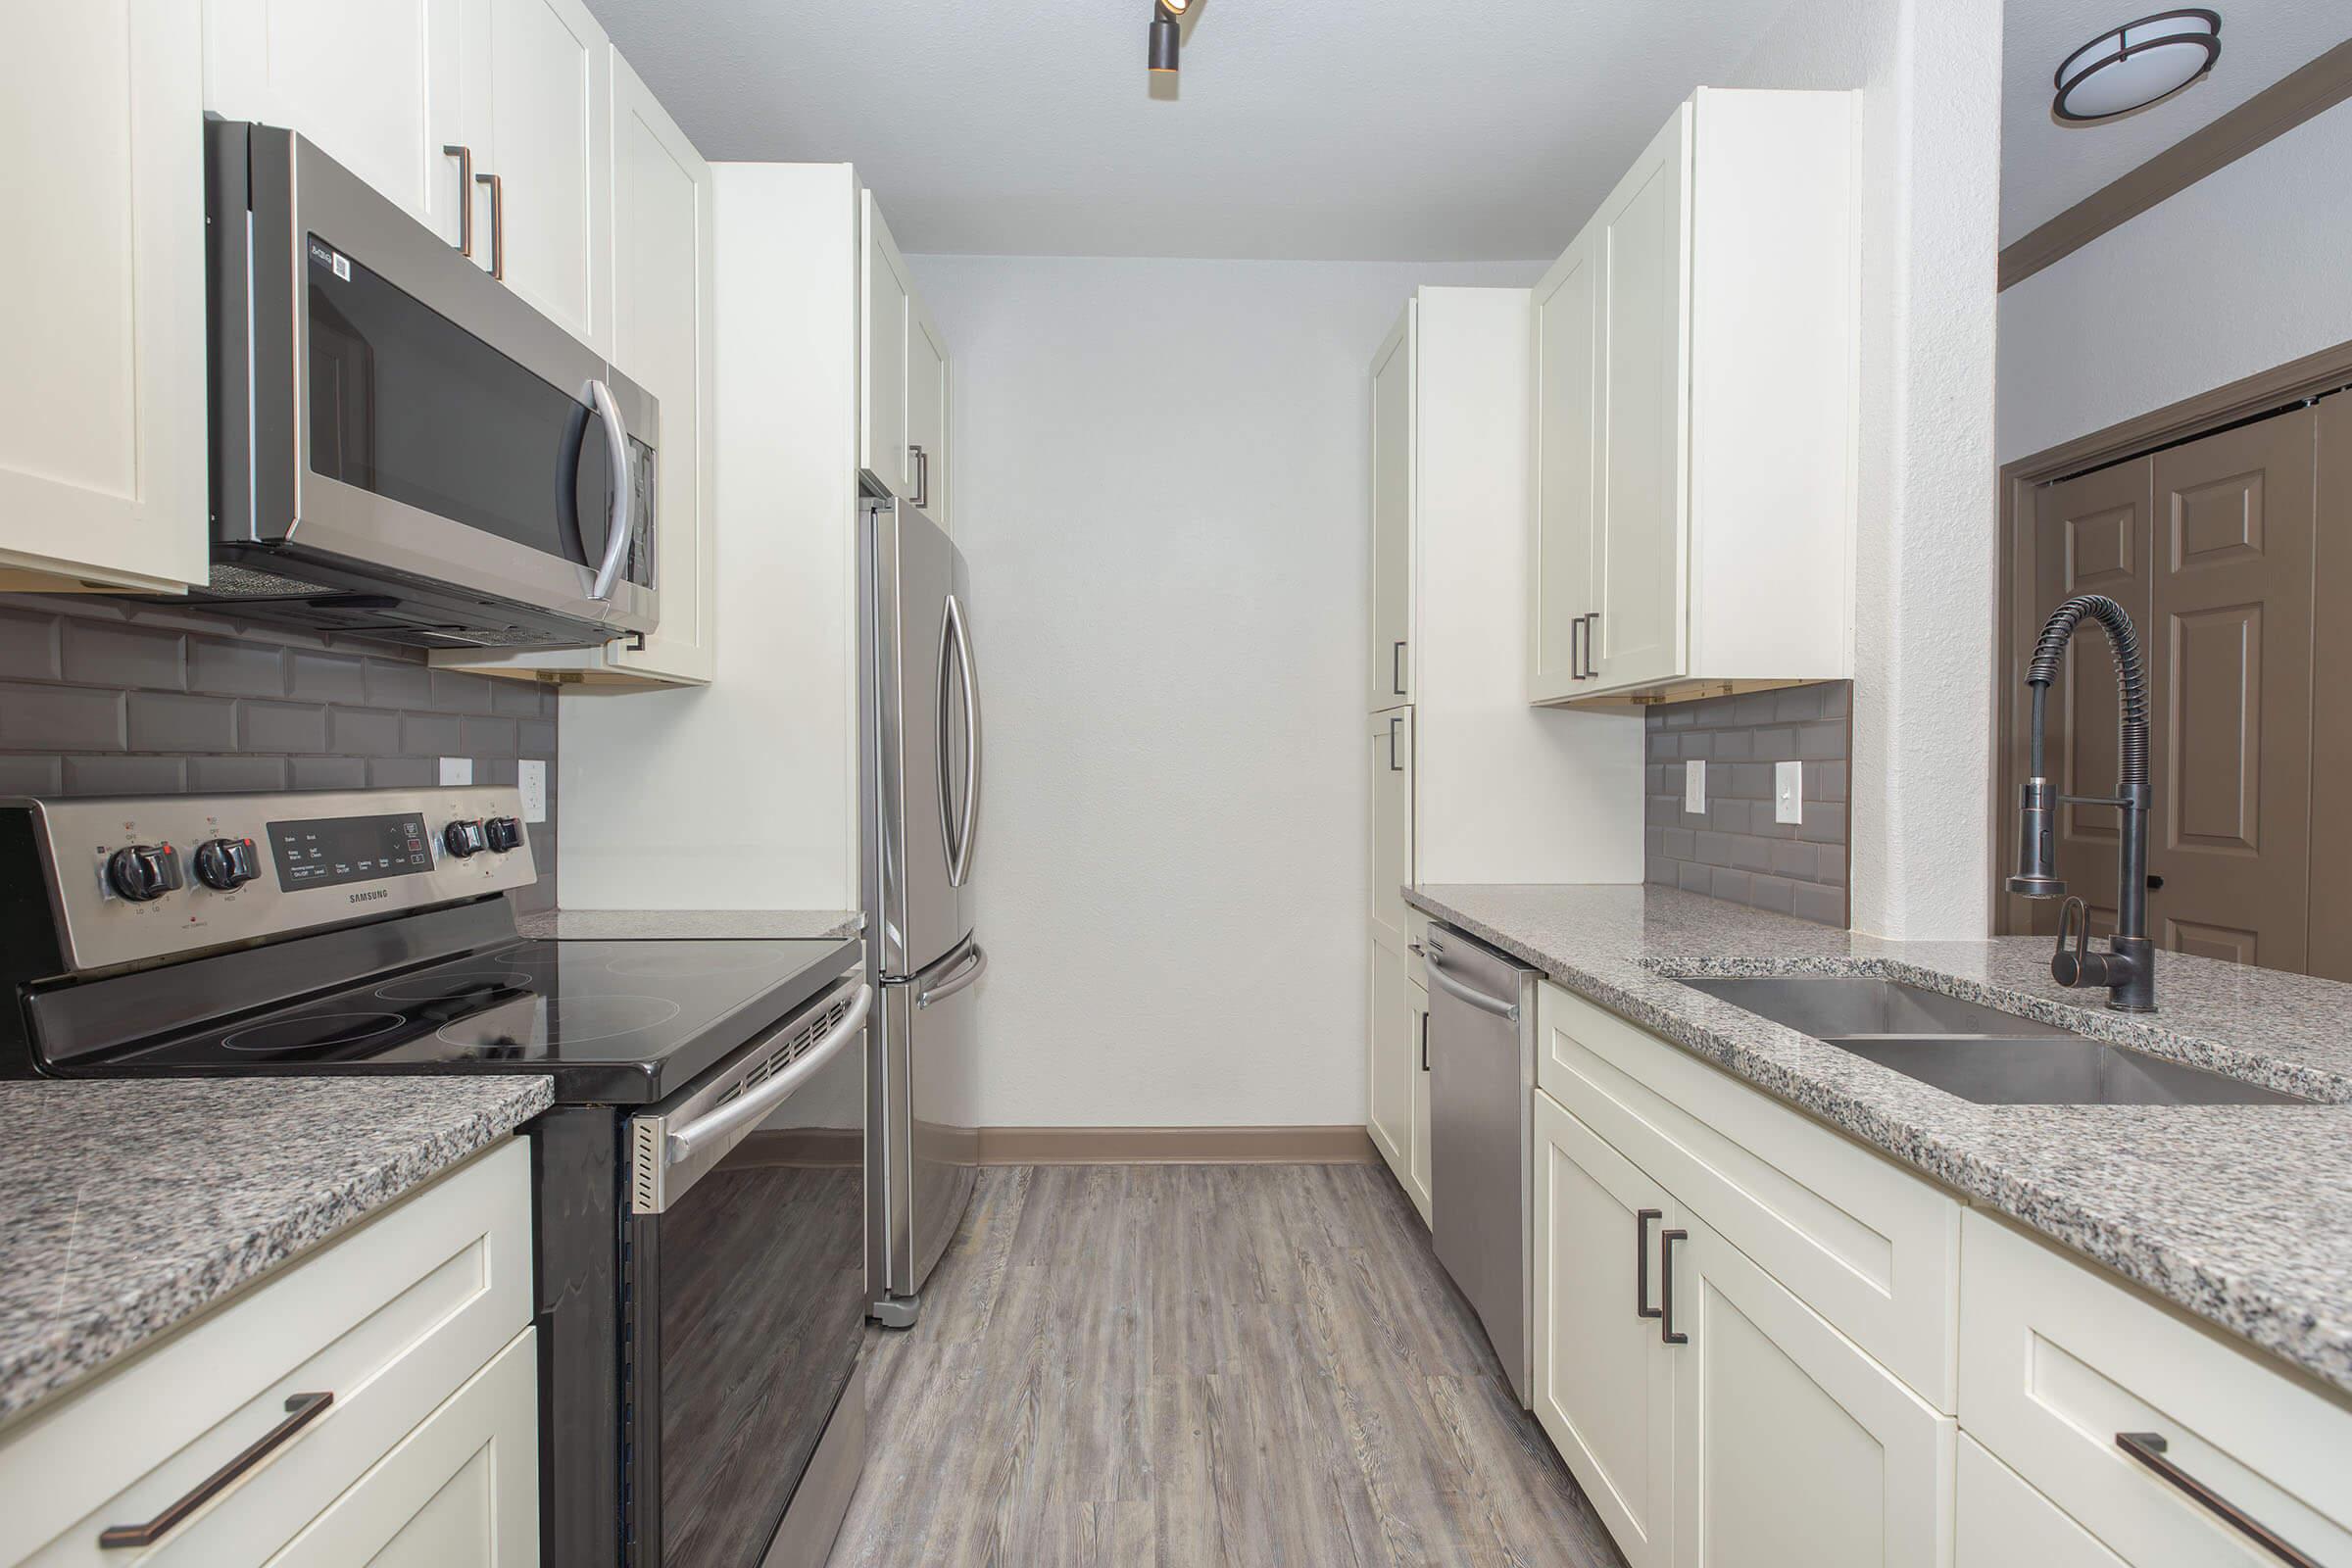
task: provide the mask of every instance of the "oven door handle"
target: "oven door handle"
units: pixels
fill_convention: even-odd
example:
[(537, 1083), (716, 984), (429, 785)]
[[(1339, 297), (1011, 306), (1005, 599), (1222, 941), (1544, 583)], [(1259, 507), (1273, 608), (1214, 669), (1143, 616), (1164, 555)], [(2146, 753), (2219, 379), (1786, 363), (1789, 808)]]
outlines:
[(591, 590), (591, 599), (609, 601), (631, 529), (632, 490), (626, 428), (615, 398), (605, 381), (591, 378), (586, 387), (607, 438), (612, 489), (610, 536)]
[(664, 1148), (669, 1163), (679, 1164), (693, 1155), (698, 1148), (724, 1137), (749, 1122), (759, 1120), (795, 1092), (858, 1037), (870, 1011), (873, 996), (871, 985), (861, 985), (855, 1001), (838, 1023), (785, 1069), (720, 1107), (669, 1133)]

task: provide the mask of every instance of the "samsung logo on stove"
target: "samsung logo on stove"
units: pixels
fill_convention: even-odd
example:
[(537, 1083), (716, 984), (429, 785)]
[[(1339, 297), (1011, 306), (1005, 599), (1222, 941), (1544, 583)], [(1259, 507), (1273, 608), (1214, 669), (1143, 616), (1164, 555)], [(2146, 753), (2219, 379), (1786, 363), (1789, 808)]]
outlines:
[(375, 901), (389, 899), (389, 890), (380, 888), (352, 893), (348, 895), (349, 902), (356, 903)]

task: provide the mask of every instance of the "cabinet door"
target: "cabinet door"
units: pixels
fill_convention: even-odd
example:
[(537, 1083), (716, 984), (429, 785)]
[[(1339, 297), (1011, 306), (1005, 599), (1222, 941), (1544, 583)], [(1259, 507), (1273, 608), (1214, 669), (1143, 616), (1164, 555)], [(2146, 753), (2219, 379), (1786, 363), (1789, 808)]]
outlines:
[(1405, 315), (1383, 345), (1372, 366), (1373, 426), (1371, 590), (1367, 700), (1370, 710), (1389, 709), (1412, 702), (1412, 608), (1414, 456), (1414, 366), (1417, 349), (1417, 302), (1408, 302)]
[(1688, 426), (1689, 108), (1686, 104), (1620, 183), (1596, 217), (1596, 245), (1605, 259), (1602, 340), (1601, 517), (1591, 662), (1594, 692), (1670, 678), (1685, 672)]
[[(465, 30), (479, 0), (205, 0), (205, 106), (230, 119), (263, 122), (296, 130), (454, 246), (463, 238), (461, 216), (469, 197), (461, 158), (443, 149), (466, 145), (487, 172), (486, 127), (466, 113)], [(476, 254), (486, 256), (486, 235), (477, 235)]]
[(1416, 1066), (1401, 951), (1377, 938), (1371, 943), (1367, 1075), (1367, 1130), (1401, 1184), (1409, 1185), (1413, 1131), (1412, 1074)]
[(1407, 979), (1407, 1026), (1406, 1039), (1411, 1089), (1411, 1141), (1409, 1166), (1403, 1184), (1425, 1223), (1431, 1221), (1433, 1194), (1431, 1180), (1430, 1136), (1430, 1079), (1428, 1046), (1429, 1000), (1426, 988)]
[(1956, 1422), (1936, 1412), (1702, 1222), (1687, 1214), (1675, 1222), (1689, 1237), (1662, 1247), (1660, 1273), (1669, 1331), (1689, 1338), (1675, 1347), (1674, 1559), (1679, 1568), (1935, 1568), (1947, 1559)]
[(203, 185), (199, 14), (191, 0), (79, 0), (71, 4), (12, 6), (8, 55), (0, 71), (0, 128), (14, 152), (9, 201), (15, 237), (0, 247), (0, 587), (74, 587), (78, 580), (166, 590), (206, 581), (208, 566)]
[(911, 292), (906, 313), (906, 431), (914, 504), (942, 528), (948, 528), (948, 482), (949, 363), (943, 337)]
[(462, 1564), (490, 1568), (524, 1568), (538, 1563), (537, 1357), (535, 1329), (527, 1328), (268, 1562), (270, 1568), (320, 1568), (365, 1562), (372, 1568), (442, 1568)]
[(861, 316), (863, 326), (860, 360), (860, 466), (888, 485), (896, 495), (911, 498), (914, 493), (907, 413), (907, 374), (910, 292), (904, 264), (870, 190), (862, 192)]
[(1403, 708), (1372, 715), (1368, 727), (1372, 800), (1372, 823), (1370, 911), (1375, 936), (1402, 953), (1408, 940), (1406, 910), (1400, 889), (1414, 879), (1413, 709)]
[(612, 352), (612, 54), (605, 33), (579, 0), (491, 0), (490, 85), (492, 120), (489, 167), (502, 180), (494, 243), (501, 248), (505, 282), (544, 314), (599, 353)]
[(1535, 1315), (1533, 1394), (1534, 1411), (1633, 1568), (1666, 1563), (1672, 1526), (1674, 1348), (1662, 1343), (1657, 1320), (1637, 1310), (1657, 1305), (1655, 1264), (1660, 1230), (1683, 1223), (1666, 1191), (1541, 1091), (1534, 1094), (1533, 1310)]
[(1597, 224), (1582, 232), (1535, 290), (1535, 505), (1529, 553), (1528, 699), (1540, 703), (1578, 695), (1590, 678), (1584, 643), (1588, 613), (1597, 609), (1594, 563), (1598, 548), (1601, 355), (1603, 324), (1599, 310), (1604, 265)]
[(2060, 1509), (1964, 1433), (1958, 1439), (1954, 1568), (2017, 1568), (2028, 1563), (2039, 1568), (2127, 1568), (2123, 1562)]

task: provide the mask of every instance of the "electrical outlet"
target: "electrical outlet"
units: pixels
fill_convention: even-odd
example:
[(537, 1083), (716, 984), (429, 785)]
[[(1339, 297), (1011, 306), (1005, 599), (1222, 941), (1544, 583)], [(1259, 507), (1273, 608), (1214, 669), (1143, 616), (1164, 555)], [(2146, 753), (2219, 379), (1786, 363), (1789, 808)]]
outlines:
[(1686, 814), (1704, 814), (1706, 808), (1705, 760), (1690, 760), (1684, 764), (1686, 773), (1684, 810)]
[(522, 820), (527, 824), (545, 823), (547, 816), (547, 763), (543, 760), (523, 760), (518, 764), (518, 787), (521, 799)]
[(1775, 822), (1785, 824), (1801, 824), (1802, 775), (1802, 762), (1797, 760), (1784, 760), (1776, 763)]
[(464, 786), (472, 784), (472, 760), (468, 757), (441, 757), (438, 763), (438, 782), (444, 786)]

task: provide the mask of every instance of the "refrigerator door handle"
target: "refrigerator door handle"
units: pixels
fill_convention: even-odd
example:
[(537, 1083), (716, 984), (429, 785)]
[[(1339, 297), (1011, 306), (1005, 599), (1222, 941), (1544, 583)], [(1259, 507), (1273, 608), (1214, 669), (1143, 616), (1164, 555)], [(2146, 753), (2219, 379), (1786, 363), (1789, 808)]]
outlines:
[(943, 698), (948, 678), (947, 655), (952, 647), (960, 680), (965, 735), (963, 796), (959, 819), (952, 836), (945, 833), (950, 782), (948, 774), (951, 754), (946, 704), (941, 704), (941, 739), (940, 752), (942, 827), (948, 844), (950, 885), (959, 888), (966, 882), (970, 869), (980, 779), (980, 717), (974, 665), (967, 627), (958, 596), (950, 592), (945, 602), (946, 635), (943, 639), (941, 681)]
[(913, 1004), (917, 1010), (921, 1010), (957, 993), (974, 983), (987, 969), (989, 960), (985, 950), (968, 937), (959, 954), (951, 956), (949, 977), (935, 984), (923, 984), (917, 990)]

